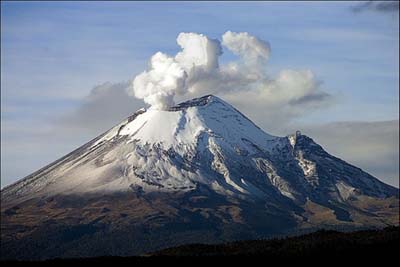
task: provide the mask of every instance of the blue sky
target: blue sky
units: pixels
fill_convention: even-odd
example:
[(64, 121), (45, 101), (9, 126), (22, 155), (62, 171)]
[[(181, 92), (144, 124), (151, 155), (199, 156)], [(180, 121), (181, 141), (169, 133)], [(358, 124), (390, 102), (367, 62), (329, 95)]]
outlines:
[[(355, 13), (350, 9), (356, 2), (137, 2), (7, 2), (1, 1), (1, 103), (2, 143), (1, 172), (2, 186), (22, 177), (50, 162), (94, 136), (78, 132), (63, 136), (49, 133), (48, 129), (55, 129), (60, 118), (75, 111), (90, 94), (93, 87), (102, 83), (127, 81), (146, 68), (148, 60), (154, 52), (161, 51), (173, 55), (177, 52), (176, 37), (181, 32), (193, 32), (202, 33), (212, 38), (218, 38), (228, 30), (239, 32), (245, 31), (271, 43), (272, 52), (268, 67), (271, 75), (285, 68), (310, 69), (323, 84), (323, 89), (334, 97), (335, 103), (324, 109), (303, 116), (296, 122), (306, 124), (342, 121), (377, 121), (398, 120), (399, 108), (399, 39), (398, 12), (386, 13), (370, 11)], [(228, 62), (234, 56), (226, 51), (221, 58), (221, 62)], [(41, 140), (56, 139), (50, 147)], [(23, 161), (24, 167), (17, 167), (16, 161)], [(43, 151), (35, 152), (39, 146)]]

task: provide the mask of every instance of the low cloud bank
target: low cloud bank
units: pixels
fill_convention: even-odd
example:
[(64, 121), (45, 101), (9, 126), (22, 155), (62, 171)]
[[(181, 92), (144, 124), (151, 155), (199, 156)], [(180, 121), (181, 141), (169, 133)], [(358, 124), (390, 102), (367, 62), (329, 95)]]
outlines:
[(131, 81), (124, 82), (114, 83), (109, 82), (98, 85), (91, 89), (90, 93), (85, 98), (76, 110), (62, 118), (56, 124), (60, 127), (65, 128), (66, 131), (72, 134), (79, 133), (89, 137), (94, 137), (112, 127), (130, 115), (138, 109), (142, 108), (146, 104), (141, 100), (130, 97), (127, 92), (127, 88), (131, 85)]
[(322, 125), (302, 126), (297, 127), (305, 134), (313, 138), (316, 142), (320, 144), (331, 154), (359, 167), (387, 183), (399, 187), (399, 120), (393, 120), (391, 121), (365, 122), (336, 122)]

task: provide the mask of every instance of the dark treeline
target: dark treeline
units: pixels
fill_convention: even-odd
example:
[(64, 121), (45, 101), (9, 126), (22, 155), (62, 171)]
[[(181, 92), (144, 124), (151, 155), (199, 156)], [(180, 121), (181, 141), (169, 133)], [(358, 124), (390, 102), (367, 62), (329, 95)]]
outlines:
[(92, 264), (123, 264), (141, 266), (145, 264), (158, 262), (163, 264), (178, 263), (194, 265), (209, 262), (248, 262), (257, 259), (271, 263), (275, 261), (281, 262), (286, 261), (292, 261), (298, 263), (318, 264), (339, 263), (345, 264), (350, 262), (355, 263), (382, 263), (397, 260), (399, 249), (399, 227), (390, 227), (380, 230), (369, 230), (353, 232), (340, 232), (328, 230), (323, 230), (300, 236), (277, 239), (242, 241), (216, 245), (193, 244), (170, 248), (138, 257), (106, 257), (79, 259), (56, 259), (37, 262), (2, 261), (2, 266), (52, 266), (57, 265), (72, 266)]

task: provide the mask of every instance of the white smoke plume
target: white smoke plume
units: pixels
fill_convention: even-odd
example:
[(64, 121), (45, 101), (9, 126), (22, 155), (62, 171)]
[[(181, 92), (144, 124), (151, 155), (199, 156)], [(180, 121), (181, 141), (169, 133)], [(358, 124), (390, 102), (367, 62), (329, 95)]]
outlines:
[(251, 35), (246, 32), (237, 33), (229, 31), (222, 36), (222, 44), (235, 54), (243, 58), (246, 63), (253, 64), (265, 62), (269, 59), (270, 51), (270, 46), (268, 42), (259, 39)]
[(150, 63), (150, 70), (142, 72), (142, 73), (135, 77), (133, 82), (134, 94), (137, 98), (143, 99), (147, 103), (156, 108), (165, 108), (174, 104), (173, 97), (174, 99), (175, 94), (184, 93), (186, 89), (186, 82), (187, 74), (183, 68), (172, 58), (158, 51), (156, 54), (152, 56)]
[[(222, 43), (218, 40), (210, 38), (202, 34), (192, 33), (179, 33), (177, 42), (181, 49), (174, 57), (158, 52), (151, 57), (149, 69), (136, 76), (129, 93), (143, 100), (153, 108), (164, 109), (175, 104), (174, 99), (192, 98), (206, 94), (218, 94), (236, 103), (242, 97), (247, 97), (248, 101), (252, 100), (265, 106), (292, 106), (284, 108), (295, 114), (299, 113), (299, 106), (311, 107), (314, 102), (318, 103), (330, 96), (319, 89), (320, 83), (316, 81), (312, 72), (308, 70), (282, 70), (276, 78), (271, 78), (266, 71), (266, 67), (271, 51), (269, 43), (245, 32), (237, 33), (229, 31), (222, 35)], [(238, 60), (223, 65), (219, 65), (219, 58), (223, 52), (221, 44), (229, 51), (238, 57)]]
[(163, 109), (173, 105), (175, 95), (181, 95), (186, 93), (189, 89), (187, 81), (189, 76), (194, 79), (201, 73), (208, 73), (218, 69), (218, 58), (222, 53), (222, 49), (218, 40), (211, 39), (201, 34), (189, 33), (180, 33), (177, 39), (177, 43), (181, 47), (182, 51), (177, 54), (174, 58), (159, 52), (152, 56), (150, 63), (150, 69), (136, 76), (133, 82), (133, 92), (129, 92), (138, 98), (143, 100), (154, 108)]
[(219, 41), (211, 39), (201, 34), (191, 33), (179, 33), (177, 40), (178, 45), (182, 48), (182, 51), (178, 53), (175, 57), (175, 59), (186, 71), (190, 72), (194, 68), (203, 68), (207, 70), (212, 70), (218, 68), (218, 58), (222, 53), (222, 49)]

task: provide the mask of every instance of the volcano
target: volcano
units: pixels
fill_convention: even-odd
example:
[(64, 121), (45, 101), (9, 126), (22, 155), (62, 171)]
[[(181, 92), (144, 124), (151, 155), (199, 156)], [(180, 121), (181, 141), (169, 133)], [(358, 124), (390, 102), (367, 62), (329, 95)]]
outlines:
[(358, 168), (329, 154), (309, 137), (298, 132), (284, 137), (273, 136), (265, 132), (232, 106), (215, 96), (209, 95), (187, 101), (165, 110), (141, 109), (108, 131), (60, 159), (7, 187), (1, 191), (1, 259), (38, 259), (79, 257), (139, 255), (174, 246), (192, 243), (216, 243), (236, 240), (265, 238), (310, 231), (322, 228), (347, 229), (382, 227), (399, 224), (399, 191)]

